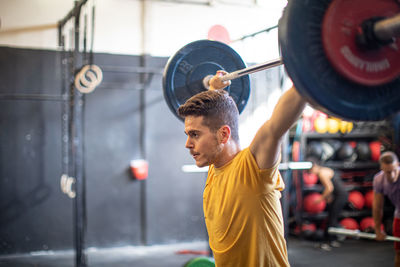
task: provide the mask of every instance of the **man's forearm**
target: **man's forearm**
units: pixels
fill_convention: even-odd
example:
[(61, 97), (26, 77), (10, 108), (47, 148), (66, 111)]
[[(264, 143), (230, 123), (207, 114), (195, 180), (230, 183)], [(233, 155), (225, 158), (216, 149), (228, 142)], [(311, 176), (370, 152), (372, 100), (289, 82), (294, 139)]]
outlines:
[(375, 232), (380, 231), (381, 227), (381, 225), (383, 214), (382, 210), (378, 208), (373, 208), (373, 216), (375, 227)]

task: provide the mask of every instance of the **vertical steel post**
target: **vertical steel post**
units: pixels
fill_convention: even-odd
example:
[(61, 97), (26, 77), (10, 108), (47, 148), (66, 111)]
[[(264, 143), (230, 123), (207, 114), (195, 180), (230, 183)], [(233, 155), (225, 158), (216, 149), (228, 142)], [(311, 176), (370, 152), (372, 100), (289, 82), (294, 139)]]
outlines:
[[(73, 132), (72, 135), (72, 156), (75, 167), (74, 172), (76, 197), (74, 198), (75, 242), (76, 255), (75, 262), (77, 267), (83, 267), (87, 266), (87, 257), (85, 252), (86, 234), (86, 182), (84, 170), (84, 133), (83, 129), (84, 113), (84, 108), (85, 100), (84, 95), (75, 88), (73, 88), (72, 103)], [(74, 43), (75, 41), (74, 50), (74, 76), (75, 74), (82, 64), (82, 57), (79, 50), (80, 48), (80, 12), (82, 6), (75, 2), (74, 27)], [(72, 87), (75, 87), (72, 82)]]
[[(71, 69), (68, 82), (70, 83), (68, 99), (63, 98), (65, 107), (66, 107), (65, 101), (69, 100), (68, 110), (63, 113), (68, 113), (68, 154), (68, 175), (72, 175), (75, 180), (75, 197), (73, 201), (74, 238), (75, 258), (75, 266), (80, 267), (87, 267), (87, 257), (85, 253), (86, 229), (86, 185), (84, 159), (84, 111), (85, 97), (74, 86), (74, 78), (77, 71), (82, 66), (82, 57), (80, 51), (80, 15), (82, 6), (88, 1), (83, 0), (74, 2), (74, 7), (58, 24), (58, 34), (59, 44), (64, 49), (65, 42), (62, 33), (63, 28), (67, 21), (74, 18), (74, 31), (73, 35), (74, 41), (74, 45), (70, 63)], [(66, 94), (62, 96), (66, 98)]]

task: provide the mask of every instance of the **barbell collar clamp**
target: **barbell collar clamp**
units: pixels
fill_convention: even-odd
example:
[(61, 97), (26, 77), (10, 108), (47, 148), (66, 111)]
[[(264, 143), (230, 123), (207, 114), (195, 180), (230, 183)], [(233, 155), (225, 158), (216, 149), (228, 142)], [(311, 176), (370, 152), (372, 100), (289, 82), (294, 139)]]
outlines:
[(203, 81), (203, 85), (205, 89), (209, 90), (210, 88), (210, 81), (213, 76), (214, 75), (206, 75), (208, 76), (204, 77)]
[(400, 14), (393, 17), (388, 18), (384, 17), (372, 17), (366, 20), (359, 26), (360, 32), (356, 36), (356, 41), (359, 46), (366, 49), (375, 50), (387, 45), (393, 44), (400, 35)]
[(391, 41), (393, 38), (400, 37), (400, 14), (395, 15), (395, 16), (385, 19), (376, 22), (373, 29), (374, 29), (375, 36), (380, 40), (384, 42), (389, 41)]

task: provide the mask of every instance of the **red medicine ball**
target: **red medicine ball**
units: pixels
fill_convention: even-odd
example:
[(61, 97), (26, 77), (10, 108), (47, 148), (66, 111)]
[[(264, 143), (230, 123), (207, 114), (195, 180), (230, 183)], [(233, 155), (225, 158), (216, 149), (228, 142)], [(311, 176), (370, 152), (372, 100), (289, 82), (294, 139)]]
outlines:
[(316, 227), (315, 223), (303, 223), (302, 226), (302, 232), (314, 232), (316, 231)]
[[(373, 217), (364, 217), (360, 222), (360, 227), (361, 231), (370, 232), (375, 232), (375, 225)], [(381, 225), (381, 229), (384, 230), (384, 227), (382, 223)]]
[(359, 228), (358, 222), (355, 219), (351, 218), (345, 218), (340, 221), (340, 225), (346, 229), (351, 230), (358, 230)]
[(365, 197), (365, 206), (368, 208), (372, 208), (374, 196), (373, 190), (371, 190), (366, 193), (364, 199)]
[(361, 210), (364, 206), (365, 202), (364, 197), (359, 191), (351, 191), (348, 196), (348, 200), (352, 208), (359, 210)]
[(321, 212), (325, 209), (326, 205), (326, 202), (324, 201), (319, 202), (318, 204), (316, 203), (315, 202), (321, 198), (321, 194), (316, 192), (306, 195), (303, 201), (303, 206), (305, 211), (312, 214), (316, 214)]
[(381, 143), (378, 141), (372, 141), (374, 142), (370, 142), (369, 145), (371, 152), (371, 159), (376, 162), (379, 161), (380, 156), (381, 152)]
[(305, 223), (303, 223), (301, 229), (301, 233), (304, 237), (309, 238), (313, 237), (313, 236), (315, 233), (317, 228), (316, 227), (315, 223), (311, 223), (307, 222)]
[(316, 184), (318, 180), (318, 176), (316, 174), (304, 172), (303, 175), (303, 179), (305, 186), (311, 186)]

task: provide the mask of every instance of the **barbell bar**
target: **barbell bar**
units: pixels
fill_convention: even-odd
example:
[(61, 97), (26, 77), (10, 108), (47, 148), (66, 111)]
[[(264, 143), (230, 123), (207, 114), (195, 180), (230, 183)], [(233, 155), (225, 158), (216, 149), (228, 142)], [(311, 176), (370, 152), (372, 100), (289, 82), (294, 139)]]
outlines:
[[(342, 229), (344, 228), (329, 227), (328, 229), (328, 233), (332, 234), (348, 236), (359, 238), (371, 239), (375, 239), (376, 238), (376, 234), (370, 233), (362, 232), (358, 230)], [(399, 237), (389, 236), (385, 236), (387, 237), (383, 240), (386, 241), (393, 241), (400, 242), (400, 238)]]
[(289, 2), (279, 22), (279, 38), (283, 57), (274, 60), (248, 67), (231, 47), (215, 41), (203, 40), (192, 42), (185, 46), (169, 59), (164, 70), (163, 85), (165, 99), (172, 112), (177, 116), (176, 111), (187, 99), (197, 93), (208, 89), (210, 79), (217, 70), (224, 70), (229, 73), (221, 78), (224, 80), (232, 80), (232, 84), (226, 89), (235, 101), (240, 113), (246, 105), (250, 94), (250, 85), (249, 74), (284, 64), (287, 72), (298, 90), (313, 106), (321, 110), (345, 119), (356, 120), (381, 120), (400, 110), (400, 55), (399, 51), (400, 45), (400, 21), (400, 5), (393, 0), (356, 0), (352, 1), (338, 0), (332, 1), (298, 0)]
[[(247, 75), (257, 72), (275, 67), (283, 64), (282, 58), (278, 58), (278, 59), (273, 60), (258, 64), (239, 70), (234, 71), (230, 73), (225, 74), (221, 79), (223, 81), (233, 80), (241, 77)], [(208, 76), (204, 77), (203, 82), (204, 87), (208, 90), (210, 86), (209, 82), (213, 75), (206, 75)]]

